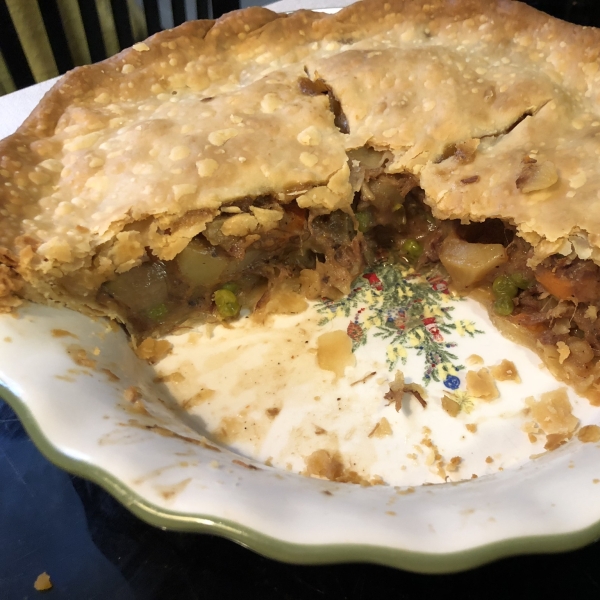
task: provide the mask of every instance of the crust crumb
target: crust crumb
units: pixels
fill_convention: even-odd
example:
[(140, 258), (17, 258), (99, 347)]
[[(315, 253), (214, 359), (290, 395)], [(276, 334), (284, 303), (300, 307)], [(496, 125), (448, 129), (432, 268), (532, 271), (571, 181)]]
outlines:
[(34, 583), (34, 589), (37, 591), (46, 591), (52, 589), (53, 585), (47, 572), (43, 572), (37, 577)]
[(172, 351), (173, 345), (169, 342), (165, 340), (157, 340), (153, 338), (146, 338), (136, 349), (135, 351), (138, 357), (145, 360), (151, 364), (155, 364), (167, 356)]
[(369, 438), (373, 437), (382, 438), (387, 436), (392, 435), (393, 432), (389, 422), (384, 416), (375, 426), (372, 430), (368, 435)]
[(390, 384), (390, 388), (388, 392), (384, 395), (384, 399), (388, 400), (388, 405), (394, 403), (396, 412), (400, 411), (402, 407), (402, 401), (404, 393), (404, 376), (402, 371), (397, 370), (395, 374), (395, 378)]
[(499, 365), (492, 366), (490, 369), (491, 376), (498, 381), (513, 381), (517, 383), (521, 383), (521, 379), (513, 362), (506, 359), (503, 359)]
[(467, 365), (472, 366), (473, 366), (485, 363), (484, 362), (483, 358), (481, 356), (474, 354), (473, 354), (468, 357), (467, 357), (466, 361)]
[(559, 341), (556, 345), (558, 352), (558, 360), (560, 364), (563, 364), (564, 362), (569, 356), (571, 352), (569, 346), (565, 342)]
[(567, 439), (564, 435), (560, 434), (548, 434), (546, 437), (546, 443), (544, 446), (545, 450), (551, 451), (556, 449), (565, 443), (566, 443)]
[(96, 366), (96, 361), (88, 357), (86, 350), (80, 346), (76, 345), (71, 345), (67, 347), (67, 352), (76, 364), (83, 367), (94, 369)]
[(472, 433), (475, 433), (477, 430), (477, 424), (471, 423), (473, 424), (466, 424), (465, 426), (468, 431)]
[(446, 466), (446, 470), (449, 472), (454, 472), (458, 470), (463, 460), (462, 457), (456, 456), (452, 458), (451, 457), (450, 461)]
[[(429, 434), (432, 432), (426, 427), (423, 428), (425, 436), (421, 441), (421, 444), (429, 448), (429, 452), (425, 460), (425, 464), (430, 467), (430, 471), (438, 476), (445, 481), (447, 477), (447, 470), (448, 466), (435, 443), (430, 439)], [(456, 470), (457, 466), (450, 469), (451, 471)]]
[(584, 443), (592, 443), (600, 441), (600, 427), (596, 425), (588, 425), (581, 428), (578, 432), (577, 436), (578, 440)]
[(490, 401), (499, 398), (499, 393), (495, 383), (488, 369), (483, 368), (478, 371), (468, 371), (466, 375), (466, 385), (468, 393), (475, 398), (479, 398), (485, 401)]
[(459, 403), (458, 403), (445, 394), (441, 401), (442, 407), (446, 413), (452, 417), (456, 417), (459, 413), (461, 408)]
[(77, 335), (73, 334), (73, 333), (63, 329), (52, 329), (51, 332), (52, 337), (56, 338), (71, 337), (77, 339), (78, 337)]
[(566, 388), (560, 388), (553, 391), (542, 394), (540, 400), (536, 402), (534, 398), (530, 397), (525, 400), (526, 404), (529, 408), (533, 423), (525, 423), (524, 430), (529, 433), (535, 435), (539, 428), (546, 436), (546, 443), (544, 448), (549, 451), (557, 448), (571, 438), (580, 421), (572, 413), (572, 407), (567, 394)]

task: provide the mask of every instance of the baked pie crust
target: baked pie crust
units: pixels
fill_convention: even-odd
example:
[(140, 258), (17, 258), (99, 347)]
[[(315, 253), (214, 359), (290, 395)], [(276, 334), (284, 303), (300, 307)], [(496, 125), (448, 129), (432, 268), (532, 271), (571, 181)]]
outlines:
[[(383, 257), (436, 265), (440, 259), (461, 290), (472, 291), (491, 306), (493, 281), (502, 276), (528, 280), (508, 295), (510, 316), (497, 319), (504, 332), (536, 347), (556, 373), (596, 402), (598, 398), (600, 331), (596, 332), (600, 255), (600, 31), (568, 24), (511, 0), (364, 0), (333, 15), (301, 11), (285, 16), (257, 7), (231, 13), (216, 21), (193, 21), (157, 35), (99, 64), (77, 68), (59, 81), (15, 134), (0, 142), (0, 304), (9, 311), (23, 299), (64, 305), (91, 315), (105, 315), (125, 323), (136, 340), (166, 332), (195, 313), (223, 318), (237, 314), (235, 307), (215, 312), (215, 290), (226, 289), (260, 310), (288, 278), (287, 305), (300, 309), (299, 292), (309, 297), (343, 294), (365, 263)], [(466, 257), (465, 243), (487, 255), (483, 271)]]

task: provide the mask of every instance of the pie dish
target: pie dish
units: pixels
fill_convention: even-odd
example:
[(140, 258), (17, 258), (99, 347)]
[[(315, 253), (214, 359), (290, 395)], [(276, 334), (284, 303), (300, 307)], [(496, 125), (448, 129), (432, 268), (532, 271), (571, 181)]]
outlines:
[[(577, 296), (594, 286), (575, 286), (581, 280), (594, 281), (594, 147), (595, 31), (567, 25), (514, 2), (440, 4), (360, 3), (332, 17), (303, 12), (283, 17), (258, 8), (233, 14), (215, 23), (189, 23), (96, 66), (76, 71), (62, 80), (15, 135), (0, 143), (2, 165), (3, 307), (11, 311), (24, 299), (71, 307), (89, 315), (107, 315), (125, 323), (135, 346), (197, 320), (228, 322), (242, 304), (266, 320), (268, 311), (295, 313), (313, 293), (339, 301), (363, 266), (383, 260), (451, 272), (456, 290), (477, 296), (504, 333), (534, 346), (555, 372), (595, 402), (595, 357), (573, 364), (572, 356), (593, 352), (594, 297)], [(1, 318), (3, 395), (11, 402), (38, 445), (58, 464), (101, 483), (142, 517), (158, 525), (196, 531), (216, 531), (279, 559), (301, 561), (369, 560), (424, 571), (454, 571), (514, 552), (567, 549), (597, 537), (597, 445), (571, 440), (556, 451), (514, 469), (460, 485), (370, 488), (302, 478), (260, 465), (214, 446), (157, 402), (150, 402), (155, 423), (140, 427), (141, 413), (124, 425), (123, 407), (114, 403), (115, 385), (120, 395), (144, 381), (151, 388), (153, 372), (132, 357), (122, 333), (105, 334), (105, 324), (56, 308), (28, 305), (17, 310), (21, 319)], [(216, 258), (229, 260), (200, 294), (205, 304), (187, 295), (203, 269), (191, 268), (186, 289), (173, 295), (189, 312), (175, 314), (169, 262), (181, 276), (190, 253), (198, 266)], [(61, 350), (75, 330), (89, 354), (74, 357), (82, 369), (96, 352), (120, 365), (118, 384), (98, 373), (83, 373), (74, 392), (72, 360)], [(150, 304), (126, 303), (116, 283), (120, 275), (137, 297), (153, 297)], [(576, 408), (582, 423), (597, 420), (592, 406)], [(231, 291), (236, 302), (226, 298), (221, 311), (215, 291)], [(485, 256), (482, 267), (469, 258), (469, 249)], [(313, 253), (305, 264), (298, 251), (306, 247)], [(45, 350), (31, 357), (30, 340)], [(155, 301), (167, 281), (167, 301)], [(151, 318), (142, 324), (127, 309)], [(348, 537), (348, 519), (360, 524)], [(254, 145), (240, 149), (249, 132)], [(563, 445), (572, 432), (553, 443)]]

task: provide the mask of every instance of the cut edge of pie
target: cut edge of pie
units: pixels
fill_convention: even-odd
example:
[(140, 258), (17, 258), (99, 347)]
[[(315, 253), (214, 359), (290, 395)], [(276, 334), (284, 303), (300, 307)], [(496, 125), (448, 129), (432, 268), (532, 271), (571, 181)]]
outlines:
[(341, 297), (364, 267), (380, 259), (420, 268), (446, 269), (459, 293), (469, 293), (484, 303), (502, 333), (538, 351), (556, 376), (600, 404), (600, 171), (600, 31), (567, 24), (512, 0), (442, 2), (365, 0), (332, 15), (301, 11), (285, 16), (257, 7), (231, 13), (217, 21), (197, 21), (160, 33), (106, 61), (72, 71), (59, 81), (15, 134), (0, 142), (0, 308), (12, 311), (22, 298), (65, 306), (125, 323), (134, 341), (167, 333), (192, 319), (227, 321), (245, 306), (259, 314), (302, 311), (306, 298)]

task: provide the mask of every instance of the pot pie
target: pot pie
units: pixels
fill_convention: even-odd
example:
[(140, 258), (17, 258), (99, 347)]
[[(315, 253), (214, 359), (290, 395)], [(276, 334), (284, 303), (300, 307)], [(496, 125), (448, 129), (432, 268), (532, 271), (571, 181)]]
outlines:
[(308, 299), (341, 297), (366, 266), (384, 259), (420, 269), (444, 269), (456, 291), (481, 299), (504, 334), (537, 350), (557, 376), (600, 404), (600, 170), (600, 31), (564, 23), (517, 2), (478, 0), (364, 0), (330, 16), (303, 10), (286, 16), (256, 7), (228, 14), (217, 21), (196, 21), (158, 34), (104, 62), (74, 70), (61, 79), (16, 133), (0, 143), (0, 303), (7, 312), (23, 299), (63, 305), (90, 315), (107, 316), (125, 325), (135, 344), (193, 322), (234, 320), (243, 307), (256, 312), (300, 312)]

